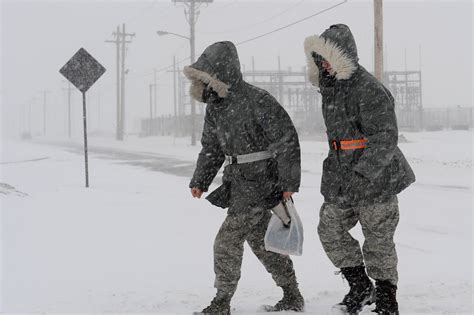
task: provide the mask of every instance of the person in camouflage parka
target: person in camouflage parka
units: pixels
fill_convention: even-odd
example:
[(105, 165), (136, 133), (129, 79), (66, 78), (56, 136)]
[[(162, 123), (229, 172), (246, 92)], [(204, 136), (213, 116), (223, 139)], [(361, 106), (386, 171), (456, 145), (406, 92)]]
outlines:
[[(322, 108), (330, 148), (328, 156), (324, 161), (321, 188), (325, 201), (321, 209), (318, 230), (321, 241), (326, 252), (333, 264), (338, 267), (349, 282), (351, 290), (339, 306), (351, 314), (356, 314), (364, 305), (372, 302), (373, 286), (365, 271), (366, 265), (369, 276), (376, 280), (376, 302), (378, 314), (397, 314), (398, 310), (395, 293), (398, 279), (397, 268), (397, 258), (393, 237), (398, 221), (398, 208), (396, 195), (415, 181), (415, 175), (397, 145), (398, 137), (397, 123), (394, 108), (394, 100), (389, 90), (358, 63), (357, 47), (351, 31), (345, 24), (332, 25), (332, 26), (320, 35), (310, 36), (305, 41), (305, 51), (308, 61), (310, 81), (319, 88), (322, 98)], [(349, 231), (357, 222), (361, 223), (365, 238), (362, 252), (357, 241), (350, 236)]]
[(264, 151), (271, 153), (272, 158), (241, 164), (227, 164), (224, 169), (223, 184), (207, 197), (210, 202), (222, 208), (228, 208), (228, 214), (216, 237), (214, 245), (214, 268), (216, 276), (215, 285), (217, 293), (210, 306), (203, 310), (201, 314), (228, 314), (230, 310), (230, 300), (236, 289), (240, 274), (244, 242), (247, 241), (251, 249), (272, 276), (277, 285), (283, 288), (284, 298), (270, 309), (275, 311), (286, 310), (303, 311), (305, 302), (299, 291), (291, 259), (287, 256), (266, 251), (264, 245), (264, 237), (271, 215), (270, 209), (278, 204), (283, 198), (288, 199), (299, 189), (301, 172), (300, 159), (300, 147), (297, 133), (288, 114), (269, 93), (245, 82), (240, 71), (240, 64), (235, 46), (230, 42), (217, 42), (206, 48), (196, 62), (184, 69), (184, 73), (191, 82), (191, 96), (197, 100), (207, 104), (203, 131), (201, 140), (202, 148), (198, 158), (195, 172), (189, 186), (193, 196), (199, 198), (209, 187), (225, 160), (225, 156), (234, 157)]

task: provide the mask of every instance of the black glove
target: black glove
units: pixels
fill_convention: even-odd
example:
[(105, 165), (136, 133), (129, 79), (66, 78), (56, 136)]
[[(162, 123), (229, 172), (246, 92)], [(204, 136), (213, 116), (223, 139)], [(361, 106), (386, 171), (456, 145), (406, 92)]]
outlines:
[(218, 207), (220, 207), (224, 209), (229, 207), (230, 205), (230, 191), (231, 187), (230, 186), (230, 182), (224, 182), (224, 183), (208, 195), (206, 198), (210, 203)]

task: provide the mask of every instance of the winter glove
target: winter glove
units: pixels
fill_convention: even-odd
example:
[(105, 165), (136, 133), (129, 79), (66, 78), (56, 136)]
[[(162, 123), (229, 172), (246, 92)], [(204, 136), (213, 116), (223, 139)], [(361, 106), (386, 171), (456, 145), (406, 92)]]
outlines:
[(230, 191), (231, 187), (230, 186), (230, 182), (225, 182), (206, 197), (206, 201), (207, 200), (212, 204), (218, 207), (220, 207), (224, 209), (229, 207), (230, 205)]

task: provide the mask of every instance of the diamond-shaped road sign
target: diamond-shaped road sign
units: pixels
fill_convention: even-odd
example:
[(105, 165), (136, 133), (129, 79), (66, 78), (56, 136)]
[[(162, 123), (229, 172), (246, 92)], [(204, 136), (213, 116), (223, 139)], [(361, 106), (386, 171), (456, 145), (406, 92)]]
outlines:
[(60, 73), (65, 77), (77, 88), (84, 93), (99, 79), (106, 70), (98, 61), (94, 58), (83, 48), (80, 48), (76, 53), (60, 70)]
[(60, 70), (60, 73), (65, 77), (77, 88), (82, 92), (83, 100), (83, 113), (84, 135), (85, 174), (86, 182), (86, 187), (89, 187), (88, 158), (87, 135), (87, 126), (86, 103), (86, 92), (102, 75), (106, 70), (103, 66), (88, 53), (85, 49), (81, 48), (76, 53)]

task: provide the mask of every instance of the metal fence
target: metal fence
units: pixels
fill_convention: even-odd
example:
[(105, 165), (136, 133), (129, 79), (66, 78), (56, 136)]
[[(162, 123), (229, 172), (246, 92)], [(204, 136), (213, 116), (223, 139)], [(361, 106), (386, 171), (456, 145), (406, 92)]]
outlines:
[[(467, 130), (474, 127), (474, 112), (473, 107), (452, 107), (450, 108), (424, 108), (412, 111), (400, 110), (396, 112), (399, 130), (404, 131), (427, 131), (450, 130)], [(141, 136), (172, 135), (178, 137), (190, 136), (191, 132), (191, 115), (177, 116), (165, 116), (152, 119), (143, 119), (141, 123)], [(316, 111), (309, 111), (289, 112), (300, 135), (311, 135), (325, 132), (325, 126), (321, 110)], [(197, 135), (201, 133), (204, 120), (203, 114), (196, 114)]]
[[(386, 71), (384, 75), (384, 83), (390, 90), (394, 96), (399, 129), (411, 131), (454, 129), (468, 129), (473, 127), (473, 107), (429, 108), (423, 107), (422, 96), (422, 75), (420, 71)], [(266, 90), (278, 100), (291, 116), (298, 131), (302, 135), (310, 135), (325, 132), (325, 127), (321, 109), (321, 97), (307, 79), (307, 67), (295, 71), (290, 68), (282, 70), (278, 61), (278, 70), (261, 71), (252, 69), (243, 71), (243, 77), (247, 81)], [(172, 134), (176, 136), (187, 136), (191, 134), (190, 99), (189, 92), (189, 80), (185, 79), (182, 74), (177, 72), (177, 81), (176, 117), (170, 116), (142, 120), (141, 134), (144, 136)], [(203, 116), (205, 105), (198, 103), (196, 107), (196, 118), (197, 134), (201, 133), (203, 122)]]
[(474, 115), (473, 107), (458, 107), (442, 108), (427, 108), (423, 109), (423, 113), (421, 116), (422, 122), (421, 120), (420, 124), (423, 130), (440, 130), (447, 129), (462, 130), (466, 130), (474, 127)]

